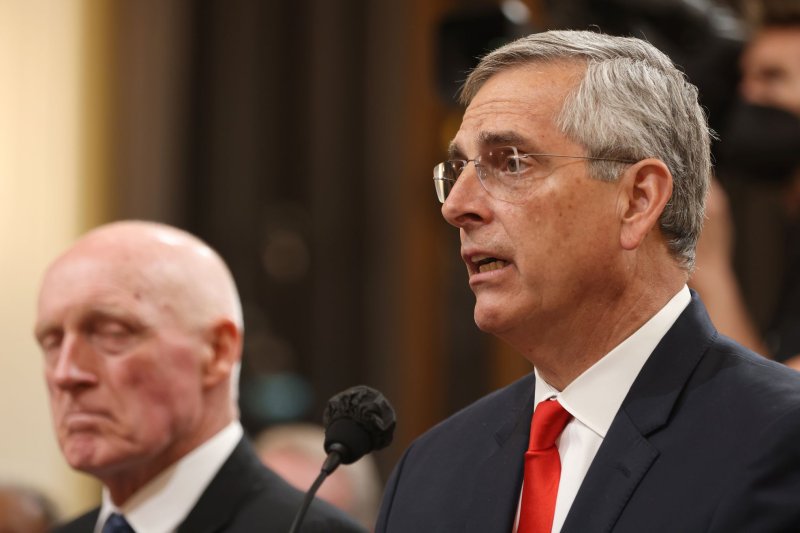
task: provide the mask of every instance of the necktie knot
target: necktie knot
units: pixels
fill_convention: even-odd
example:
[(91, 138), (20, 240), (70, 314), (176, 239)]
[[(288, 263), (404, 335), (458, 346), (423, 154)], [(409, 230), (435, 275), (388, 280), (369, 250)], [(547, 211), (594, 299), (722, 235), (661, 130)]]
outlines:
[(135, 533), (135, 532), (123, 515), (116, 513), (112, 513), (106, 521), (102, 529), (102, 533)]
[(534, 412), (530, 437), (529, 446), (530, 451), (547, 449), (555, 446), (555, 441), (562, 432), (566, 425), (572, 417), (557, 400), (546, 400), (539, 403)]

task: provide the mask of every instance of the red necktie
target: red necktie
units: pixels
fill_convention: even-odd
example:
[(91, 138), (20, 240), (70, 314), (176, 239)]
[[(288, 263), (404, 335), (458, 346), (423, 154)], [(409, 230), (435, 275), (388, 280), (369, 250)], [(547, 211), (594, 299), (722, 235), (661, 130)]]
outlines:
[(517, 533), (551, 533), (556, 501), (561, 471), (561, 462), (555, 442), (572, 416), (557, 401), (546, 400), (539, 403), (535, 409), (531, 426), (529, 448), (525, 455), (524, 480), (518, 528)]

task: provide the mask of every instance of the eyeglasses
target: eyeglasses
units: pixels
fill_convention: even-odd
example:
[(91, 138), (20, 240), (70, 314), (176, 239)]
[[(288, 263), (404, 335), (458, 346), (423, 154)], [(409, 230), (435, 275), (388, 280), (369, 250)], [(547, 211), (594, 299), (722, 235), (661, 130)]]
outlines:
[(571, 159), (607, 161), (628, 164), (636, 163), (634, 160), (552, 154), (520, 153), (516, 147), (508, 146), (487, 150), (471, 160), (447, 160), (435, 166), (433, 170), (433, 179), (439, 202), (444, 203), (459, 177), (470, 162), (474, 163), (477, 175), (484, 190), (495, 199), (512, 202), (517, 201), (529, 188), (531, 182), (548, 176), (556, 169), (547, 164), (544, 158), (567, 158)]

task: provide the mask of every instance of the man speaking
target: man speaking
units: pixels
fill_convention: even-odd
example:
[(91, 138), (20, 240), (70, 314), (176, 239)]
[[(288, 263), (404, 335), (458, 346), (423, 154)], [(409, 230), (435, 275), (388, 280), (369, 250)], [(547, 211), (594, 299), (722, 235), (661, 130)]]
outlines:
[(469, 76), (461, 93), (466, 110), (446, 161), (434, 167), (434, 182), (445, 220), (460, 230), (461, 253), (475, 299), (474, 318), (480, 328), (505, 340), (534, 365), (534, 373), (482, 399), (437, 426), (409, 446), (387, 485), (376, 531), (390, 533), (423, 532), (527, 533), (800, 531), (800, 374), (760, 357), (716, 333), (699, 298), (686, 287), (704, 217), (704, 201), (710, 177), (709, 131), (694, 88), (666, 56), (644, 41), (586, 32), (555, 31), (531, 35), (489, 53)]

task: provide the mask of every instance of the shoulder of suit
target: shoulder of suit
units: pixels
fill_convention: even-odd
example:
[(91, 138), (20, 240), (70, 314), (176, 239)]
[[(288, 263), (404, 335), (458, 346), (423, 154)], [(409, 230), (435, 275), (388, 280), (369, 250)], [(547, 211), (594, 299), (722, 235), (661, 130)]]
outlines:
[(742, 409), (746, 409), (754, 423), (765, 426), (776, 420), (784, 419), (784, 423), (796, 418), (800, 423), (800, 373), (782, 364), (766, 358), (742, 346), (730, 339), (720, 336), (707, 352), (698, 375), (693, 377), (693, 382), (697, 384), (714, 382), (718, 385), (712, 389), (722, 398), (728, 398), (731, 405), (740, 405)]
[(716, 338), (710, 352), (712, 357), (729, 358), (721, 360), (730, 364), (732, 357), (745, 371), (742, 375), (743, 379), (754, 380), (760, 380), (771, 385), (771, 387), (786, 388), (788, 392), (800, 395), (800, 372), (790, 368), (785, 365), (769, 359), (739, 344), (730, 338), (721, 335)]

